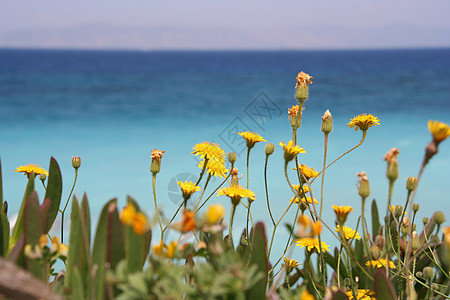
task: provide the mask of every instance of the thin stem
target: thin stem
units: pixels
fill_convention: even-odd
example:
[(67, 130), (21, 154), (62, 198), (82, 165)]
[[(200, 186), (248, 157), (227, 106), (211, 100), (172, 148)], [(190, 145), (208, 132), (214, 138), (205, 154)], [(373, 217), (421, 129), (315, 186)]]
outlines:
[(206, 156), (205, 159), (203, 167), (198, 180), (196, 183), (197, 187), (200, 182), (205, 172), (207, 165), (207, 163), (209, 159)]
[(43, 186), (45, 190), (46, 192), (47, 190), (47, 189), (45, 185), (43, 180), (41, 181)]
[(366, 131), (363, 131), (363, 135), (362, 138), (358, 144), (349, 150), (344, 153), (329, 164), (320, 172), (318, 174), (316, 177), (312, 178), (311, 183), (320, 175), (328, 168), (343, 157), (344, 156), (348, 154), (360, 146), (361, 146), (364, 141), (366, 137)]
[(61, 215), (62, 213), (61, 224), (61, 243), (63, 243), (64, 242), (63, 237), (64, 229), (63, 231), (64, 221), (64, 214), (70, 199), (73, 192), (74, 188), (76, 184), (78, 173), (78, 168), (75, 168), (75, 176), (73, 184), (70, 192), (63, 209), (62, 212), (60, 209)]
[[(163, 240), (163, 235), (164, 233), (162, 225), (159, 214), (158, 205), (157, 207), (156, 190), (156, 177), (157, 173), (153, 173), (152, 180), (153, 195), (155, 208), (157, 218), (158, 222), (161, 232), (161, 240)], [(186, 202), (185, 200), (184, 202)]]
[(203, 196), (206, 190), (208, 184), (212, 176), (212, 174), (209, 174), (204, 187), (198, 201), (197, 202), (194, 207), (194, 211), (199, 204), (200, 203)]
[(322, 217), (323, 201), (323, 194), (324, 184), (325, 172), (327, 156), (328, 140), (328, 135), (329, 134), (325, 133), (324, 140), (324, 151), (323, 168), (323, 172), (321, 180), (321, 197), (320, 206), (319, 215), (320, 219)]
[(232, 234), (233, 226), (233, 222), (236, 209), (236, 205), (232, 204), (232, 208), (230, 216), (229, 232), (229, 236), (231, 243), (232, 248), (234, 251), (234, 244)]
[(276, 224), (274, 222), (274, 228), (272, 233), (271, 240), (268, 252), (268, 256), (266, 257), (270, 258), (271, 251), (273, 243), (276, 230), (279, 224), (286, 214), (290, 208), (294, 203), (295, 202), (291, 202), (285, 211)]
[(275, 225), (274, 217), (273, 217), (270, 206), (269, 199), (268, 186), (267, 173), (268, 161), (269, 155), (266, 155), (264, 170), (264, 178), (266, 197), (267, 205), (269, 214), (273, 225)]
[(206, 203), (220, 188), (228, 179), (231, 175), (231, 172), (229, 172), (229, 174), (227, 176), (217, 188), (212, 192), (198, 208), (194, 207), (194, 210), (196, 214)]
[(340, 287), (340, 267), (341, 255), (343, 247), (342, 244), (340, 247), (338, 260), (337, 265), (337, 283), (339, 289)]

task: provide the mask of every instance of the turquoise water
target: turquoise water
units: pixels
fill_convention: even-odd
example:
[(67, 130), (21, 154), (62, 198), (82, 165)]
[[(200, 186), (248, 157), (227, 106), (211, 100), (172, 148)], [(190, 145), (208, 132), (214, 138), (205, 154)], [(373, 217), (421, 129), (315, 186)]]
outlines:
[[(370, 198), (376, 198), (381, 207), (387, 200), (387, 184), (383, 155), (392, 147), (400, 147), (400, 176), (395, 187), (393, 204), (404, 204), (406, 177), (417, 175), (426, 144), (431, 140), (426, 121), (433, 118), (450, 124), (450, 49), (430, 50), (255, 52), (135, 52), (0, 50), (0, 153), (2, 161), (4, 197), (8, 202), (11, 216), (17, 213), (26, 183), (25, 177), (12, 171), (19, 165), (35, 163), (47, 168), (51, 155), (58, 159), (63, 175), (63, 197), (68, 197), (74, 174), (71, 164), (71, 156), (79, 156), (83, 159), (75, 194), (79, 199), (85, 191), (88, 195), (94, 220), (105, 202), (117, 196), (122, 207), (128, 194), (135, 197), (150, 215), (154, 209), (151, 191), (150, 152), (155, 148), (166, 151), (157, 181), (158, 202), (168, 216), (175, 211), (180, 199), (175, 181), (199, 174), (198, 162), (191, 153), (194, 144), (204, 141), (218, 142), (225, 151), (239, 151), (237, 166), (245, 177), (245, 146), (234, 133), (241, 130), (254, 130), (278, 147), (269, 162), (269, 192), (274, 214), (279, 217), (288, 205), (291, 195), (283, 174), (282, 149), (277, 145), (281, 141), (288, 141), (292, 136), (286, 110), (296, 103), (294, 96), (295, 76), (301, 69), (314, 76), (299, 135), (299, 143), (308, 153), (300, 155), (300, 162), (321, 170), (323, 154), (323, 136), (320, 131), (321, 117), (326, 109), (330, 109), (335, 125), (329, 139), (329, 162), (359, 142), (362, 134), (347, 127), (346, 123), (358, 113), (371, 113), (380, 118), (381, 126), (370, 129), (363, 145), (327, 171), (325, 188), (324, 217), (332, 223), (334, 216), (331, 204), (345, 204), (360, 209), (360, 201), (357, 195), (355, 172), (367, 171), (372, 191)], [(440, 153), (432, 159), (424, 174), (416, 199), (421, 204), (420, 219), (439, 209), (449, 215), (448, 201), (449, 195), (448, 175), (450, 163), (450, 141), (440, 144)], [(256, 200), (252, 207), (254, 219), (268, 221), (263, 182), (264, 146), (261, 142), (251, 151), (250, 170), (250, 188), (256, 192)], [(236, 236), (244, 224), (245, 212), (241, 206), (236, 215)], [(227, 198), (213, 196), (211, 202), (231, 207)], [(320, 185), (317, 181), (313, 186), (315, 198), (319, 198)], [(279, 227), (279, 242), (285, 239), (286, 229)], [(350, 214), (350, 225), (355, 225), (358, 213)], [(205, 193), (212, 192), (220, 180), (216, 179)], [(334, 244), (329, 235), (325, 235), (325, 241)], [(43, 189), (39, 185), (38, 192), (43, 197)]]

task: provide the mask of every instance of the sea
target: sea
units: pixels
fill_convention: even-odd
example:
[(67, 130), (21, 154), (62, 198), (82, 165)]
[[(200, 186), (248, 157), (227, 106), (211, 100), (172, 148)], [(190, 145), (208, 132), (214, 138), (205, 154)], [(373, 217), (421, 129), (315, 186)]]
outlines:
[[(154, 148), (165, 151), (156, 183), (157, 203), (165, 217), (171, 217), (182, 200), (176, 181), (196, 180), (200, 174), (199, 159), (191, 153), (195, 144), (205, 141), (217, 143), (227, 152), (237, 152), (238, 158), (236, 164), (245, 187), (247, 179), (245, 142), (236, 133), (242, 131), (255, 131), (277, 147), (268, 162), (268, 190), (272, 213), (277, 221), (287, 208), (292, 195), (284, 175), (283, 149), (278, 144), (293, 139), (287, 113), (289, 108), (297, 103), (295, 96), (296, 74), (302, 70), (314, 77), (298, 134), (298, 144), (307, 151), (299, 156), (299, 162), (321, 171), (324, 155), (324, 136), (320, 129), (322, 116), (327, 109), (333, 116), (334, 130), (329, 136), (327, 159), (328, 163), (357, 144), (363, 135), (346, 125), (357, 114), (370, 113), (380, 118), (380, 125), (369, 129), (364, 143), (326, 170), (323, 198), (323, 217), (332, 229), (335, 218), (331, 205), (350, 205), (356, 209), (350, 214), (348, 224), (354, 227), (362, 209), (357, 190), (357, 172), (366, 171), (372, 191), (365, 209), (368, 215), (372, 200), (376, 199), (382, 216), (386, 210), (388, 183), (383, 155), (391, 148), (399, 147), (399, 177), (394, 187), (392, 204), (404, 205), (406, 198), (405, 182), (408, 176), (417, 176), (424, 154), (424, 148), (432, 139), (427, 127), (428, 120), (437, 120), (450, 124), (450, 49), (302, 51), (96, 51), (0, 49), (0, 151), (4, 198), (9, 204), (8, 215), (13, 223), (21, 202), (27, 181), (26, 177), (13, 171), (20, 165), (35, 164), (48, 168), (52, 155), (58, 162), (63, 175), (63, 203), (68, 199), (75, 175), (71, 163), (72, 156), (80, 156), (82, 161), (73, 195), (80, 199), (86, 192), (90, 205), (93, 225), (97, 222), (100, 210), (109, 199), (117, 198), (119, 207), (124, 207), (128, 195), (134, 197), (151, 219), (154, 226), (153, 242), (158, 242), (159, 231), (155, 221), (149, 157)], [(440, 209), (450, 218), (449, 194), (450, 140), (439, 144), (439, 152), (426, 167), (415, 198), (420, 207), (416, 220), (421, 230), (421, 219)], [(264, 184), (265, 141), (251, 149), (249, 165), (249, 188), (255, 192), (256, 198), (251, 207), (254, 222), (264, 221), (269, 239), (273, 228), (268, 212)], [(292, 207), (278, 226), (273, 257), (279, 257), (288, 234), (284, 223), (293, 223), (295, 211)], [(213, 176), (202, 199), (213, 193), (208, 203), (221, 203), (226, 207), (225, 224), (229, 219), (230, 200), (224, 196), (217, 197), (213, 192), (224, 179)], [(236, 242), (246, 223), (246, 208), (241, 205), (237, 210), (234, 227)], [(320, 179), (312, 184), (314, 198), (320, 199)], [(333, 246), (338, 242), (325, 230), (323, 240)], [(294, 247), (289, 252), (294, 258), (302, 255), (303, 251)], [(41, 202), (45, 189), (37, 182), (37, 190)], [(58, 217), (51, 234), (58, 235), (60, 222)], [(292, 162), (288, 171), (291, 181), (296, 180)], [(196, 194), (189, 206), (200, 198)]]

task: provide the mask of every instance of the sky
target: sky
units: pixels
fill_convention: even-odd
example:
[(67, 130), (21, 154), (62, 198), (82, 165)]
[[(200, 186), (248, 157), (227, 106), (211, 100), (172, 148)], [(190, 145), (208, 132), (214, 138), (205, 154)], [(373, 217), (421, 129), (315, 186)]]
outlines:
[(366, 1), (362, 0), (318, 0), (314, 1), (284, 0), (274, 1), (256, 0), (238, 1), (197, 0), (193, 1), (177, 0), (169, 1), (135, 0), (130, 1), (116, 0), (79, 1), (55, 0), (33, 0), (11, 1), (1, 0), (0, 21), (0, 47), (56, 48), (111, 49), (140, 49), (144, 50), (163, 49), (320, 49), (450, 47), (450, 19), (446, 16), (450, 9), (450, 0), (421, 1), (391, 0)]

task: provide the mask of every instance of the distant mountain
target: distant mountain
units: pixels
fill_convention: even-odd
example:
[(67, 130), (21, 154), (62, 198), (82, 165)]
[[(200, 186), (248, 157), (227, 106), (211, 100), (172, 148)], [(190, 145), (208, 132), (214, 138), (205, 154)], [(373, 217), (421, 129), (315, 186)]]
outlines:
[(326, 27), (300, 28), (274, 28), (256, 31), (248, 28), (235, 29), (219, 27), (158, 27), (136, 28), (122, 27), (105, 24), (85, 24), (71, 28), (56, 28), (40, 30), (34, 29), (0, 33), (0, 47), (37, 48), (94, 49), (126, 49), (149, 50), (172, 50), (183, 49), (187, 50), (202, 49), (221, 50), (236, 49), (319, 49), (372, 48), (423, 47), (450, 47), (450, 37), (447, 30), (396, 25), (380, 28), (362, 28), (352, 27), (348, 28)]

